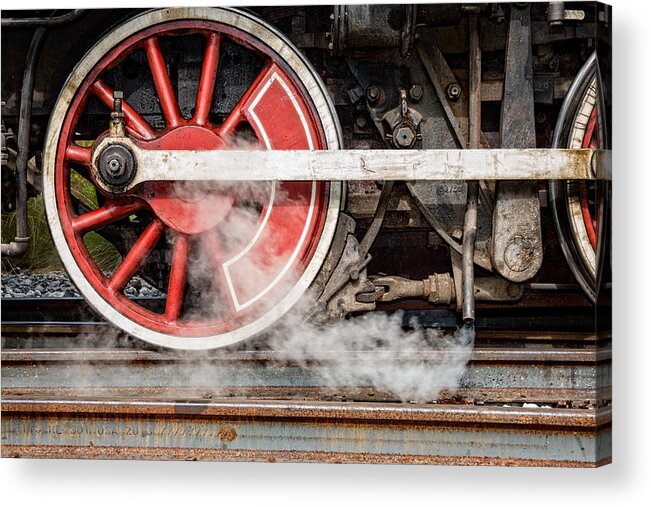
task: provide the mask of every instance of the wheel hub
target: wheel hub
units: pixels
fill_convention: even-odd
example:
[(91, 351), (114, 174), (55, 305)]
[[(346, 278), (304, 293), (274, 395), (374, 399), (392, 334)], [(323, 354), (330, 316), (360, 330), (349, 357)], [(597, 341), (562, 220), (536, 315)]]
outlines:
[[(235, 201), (235, 197), (228, 189), (218, 183), (202, 182), (180, 182), (151, 182), (134, 189), (134, 193), (148, 202), (156, 216), (172, 229), (182, 234), (200, 234), (218, 225), (230, 211)], [(218, 134), (209, 128), (192, 125), (185, 125), (169, 131), (156, 140), (142, 143), (142, 148), (156, 150), (218, 150), (227, 148), (226, 144)]]
[[(236, 199), (232, 189), (222, 183), (214, 182), (164, 181), (166, 182), (147, 182), (137, 186), (127, 194), (136, 196), (147, 202), (156, 216), (167, 226), (179, 233), (190, 235), (203, 233), (217, 226), (230, 212)], [(94, 161), (94, 172), (102, 188), (113, 196), (119, 195), (134, 178), (138, 166), (132, 150), (129, 146), (133, 141), (129, 138), (119, 137), (117, 138), (104, 138), (98, 147), (100, 151)], [(140, 147), (147, 150), (218, 150), (227, 148), (226, 144), (218, 134), (209, 128), (192, 125), (184, 125), (169, 131), (156, 140), (139, 143)]]
[(231, 210), (235, 199), (233, 195), (219, 189), (217, 184), (213, 184), (211, 189), (207, 184), (200, 185), (193, 190), (193, 185), (185, 182), (169, 183), (159, 183), (154, 182), (141, 185), (136, 194), (146, 199), (154, 214), (166, 225), (177, 232), (190, 235), (203, 233), (217, 226), (228, 214)]
[(129, 148), (123, 144), (115, 143), (107, 146), (102, 150), (98, 157), (98, 170), (99, 176), (104, 184), (116, 193), (118, 192), (132, 181), (136, 172), (136, 163), (133, 154)]

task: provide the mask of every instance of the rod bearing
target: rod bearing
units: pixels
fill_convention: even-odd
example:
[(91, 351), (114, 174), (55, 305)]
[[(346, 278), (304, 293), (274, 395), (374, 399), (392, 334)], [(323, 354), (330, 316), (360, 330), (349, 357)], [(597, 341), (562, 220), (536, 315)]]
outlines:
[(134, 179), (136, 172), (136, 160), (131, 150), (125, 145), (118, 143), (112, 143), (104, 148), (100, 153), (97, 160), (100, 177), (106, 185), (115, 191), (119, 191), (128, 185)]

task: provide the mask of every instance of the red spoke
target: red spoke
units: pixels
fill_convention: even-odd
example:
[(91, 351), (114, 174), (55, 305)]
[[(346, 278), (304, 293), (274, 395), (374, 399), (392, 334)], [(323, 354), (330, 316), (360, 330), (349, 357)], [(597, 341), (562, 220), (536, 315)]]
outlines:
[(66, 148), (65, 157), (67, 161), (83, 165), (90, 165), (91, 161), (91, 157), (92, 151), (90, 148), (84, 147), (79, 146), (73, 143), (74, 144), (69, 144)]
[(81, 235), (97, 229), (115, 222), (145, 208), (146, 204), (140, 200), (135, 202), (126, 204), (117, 202), (110, 203), (101, 208), (93, 210), (71, 220), (71, 224), (74, 232)]
[(225, 305), (221, 308), (224, 312), (224, 319), (233, 314), (235, 310), (229, 287), (225, 277), (222, 264), (223, 254), (221, 245), (214, 231), (209, 231), (202, 236), (202, 242), (207, 254), (214, 273), (214, 280), (221, 298), (220, 301)]
[(212, 104), (213, 95), (216, 79), (219, 54), (220, 36), (215, 33), (210, 33), (207, 39), (200, 82), (197, 94), (194, 119), (195, 123), (199, 125), (205, 125), (208, 121), (209, 116)]
[(244, 118), (241, 111), (241, 104), (237, 103), (239, 104), (232, 110), (219, 128), (219, 133), (221, 137), (225, 139), (234, 134), (234, 131)]
[(219, 135), (224, 139), (234, 134), (234, 132), (238, 125), (244, 120), (243, 111), (243, 107), (252, 95), (260, 90), (261, 86), (263, 86), (263, 81), (270, 69), (270, 67), (265, 66), (256, 78), (251, 86), (249, 87), (240, 100), (227, 117), (219, 128)]
[[(597, 225), (591, 214), (588, 196), (587, 181), (580, 181), (580, 199), (581, 209), (587, 235), (592, 246), (596, 251), (597, 245)], [(584, 138), (582, 144), (582, 148), (598, 148), (597, 129), (597, 107), (595, 106), (592, 110), (589, 121), (584, 134)]]
[(584, 135), (584, 138), (582, 144), (582, 148), (598, 148), (598, 140), (596, 135), (597, 119), (597, 107), (595, 106), (592, 110)]
[(186, 236), (179, 234), (176, 238), (174, 247), (173, 256), (168, 285), (165, 313), (166, 319), (171, 322), (178, 320), (182, 306), (185, 289), (187, 274), (187, 268), (189, 247), (189, 243)]
[(183, 121), (163, 56), (158, 41), (157, 37), (151, 37), (144, 43), (151, 72), (163, 112), (168, 126), (175, 127), (183, 123)]
[[(130, 106), (127, 102), (123, 100), (122, 105), (127, 131), (131, 134), (146, 140), (156, 138), (155, 132), (146, 120)], [(92, 85), (92, 90), (96, 97), (108, 108), (112, 110), (114, 105), (113, 90), (110, 86), (106, 85), (102, 80), (98, 80)]]
[(114, 293), (121, 291), (138, 270), (144, 263), (160, 239), (164, 229), (162, 222), (158, 220), (154, 220), (145, 230), (135, 243), (118, 268), (113, 274), (108, 283), (108, 289)]

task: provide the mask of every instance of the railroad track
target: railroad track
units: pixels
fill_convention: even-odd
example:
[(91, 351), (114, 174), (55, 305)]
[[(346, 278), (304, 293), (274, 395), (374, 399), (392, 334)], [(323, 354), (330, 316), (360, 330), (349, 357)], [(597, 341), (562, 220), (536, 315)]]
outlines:
[[(127, 336), (98, 317), (81, 297), (64, 298), (24, 298), (2, 299), (2, 331), (3, 347), (24, 347), (25, 335), (31, 339), (31, 346), (56, 347), (61, 346), (61, 339), (65, 341), (65, 346), (83, 346), (90, 336), (104, 336), (108, 341), (112, 336), (124, 346)], [(516, 346), (527, 344), (547, 344), (570, 347), (605, 345), (610, 343), (609, 333), (596, 335), (594, 328), (594, 309), (587, 307), (559, 307), (545, 310), (528, 308), (501, 309), (497, 308), (482, 309), (482, 314), (476, 319), (477, 344), (490, 343), (501, 343)], [(403, 310), (403, 321), (407, 327), (413, 320), (425, 327), (439, 327), (443, 329), (456, 329), (462, 324), (458, 313), (452, 310), (438, 309), (434, 310)], [(163, 308), (165, 298), (136, 298), (139, 303), (154, 308)], [(610, 319), (603, 326), (610, 330)], [(137, 347), (145, 346), (144, 342), (138, 342)]]
[(414, 405), (375, 403), (237, 400), (228, 399), (186, 400), (105, 399), (88, 401), (83, 399), (61, 397), (41, 398), (27, 400), (11, 398), (3, 403), (3, 457), (36, 457), (291, 461), (380, 462), (554, 466), (593, 466), (609, 462), (611, 412), (609, 408), (595, 410), (437, 405)]
[[(418, 401), (398, 398), (392, 391), (365, 383), (336, 382), (329, 368), (349, 357), (380, 363), (387, 358), (380, 351), (323, 353), (297, 360), (272, 350), (218, 352), (207, 355), (146, 349), (138, 341), (117, 339), (106, 324), (96, 319), (80, 320), (78, 311), (69, 311), (54, 324), (8, 311), (3, 300), (2, 401), (2, 456), (291, 461), (371, 462), (576, 466), (590, 467), (610, 461), (611, 417), (611, 353), (608, 338), (586, 331), (580, 322), (554, 322), (545, 329), (512, 331), (500, 329), (500, 315), (478, 327), (476, 348), (462, 360), (468, 361), (456, 390), (438, 389), (436, 399)], [(442, 351), (420, 350), (401, 357), (401, 365), (440, 366)], [(114, 339), (94, 347), (103, 332)], [(41, 313), (48, 302), (31, 310)]]

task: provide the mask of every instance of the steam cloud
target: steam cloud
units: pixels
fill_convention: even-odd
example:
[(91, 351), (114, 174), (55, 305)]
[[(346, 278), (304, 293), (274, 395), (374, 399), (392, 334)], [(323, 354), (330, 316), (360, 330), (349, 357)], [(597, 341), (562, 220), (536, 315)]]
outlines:
[(270, 346), (282, 356), (303, 366), (318, 365), (318, 374), (324, 378), (327, 385), (340, 386), (367, 386), (389, 391), (403, 401), (424, 402), (435, 401), (442, 390), (455, 390), (464, 372), (474, 345), (474, 328), (462, 328), (449, 335), (438, 329), (424, 328), (414, 321), (408, 329), (403, 328), (403, 315), (401, 311), (391, 315), (382, 313), (371, 313), (318, 327), (305, 322), (299, 322), (292, 316), (285, 320), (281, 331), (276, 331), (270, 340)]
[[(452, 391), (457, 387), (465, 369), (474, 345), (474, 329), (463, 328), (451, 333), (445, 333), (439, 329), (425, 328), (414, 322), (404, 328), (402, 311), (393, 314), (371, 313), (319, 326), (306, 322), (303, 318), (305, 308), (310, 306), (310, 301), (304, 300), (275, 326), (264, 339), (264, 344), (272, 349), (279, 360), (290, 362), (309, 369), (319, 375), (326, 386), (370, 387), (390, 392), (403, 402), (433, 402), (442, 391)], [(260, 214), (254, 208), (234, 208), (219, 227), (221, 244), (228, 250), (235, 251), (251, 238), (259, 226)], [(247, 259), (246, 278), (237, 280), (241, 284), (255, 286), (256, 280), (266, 276), (265, 271), (277, 272), (278, 263), (284, 261), (275, 257), (272, 247), (260, 258)], [(249, 196), (253, 202), (263, 202), (269, 195), (268, 183), (227, 183), (220, 187), (226, 191)], [(195, 284), (210, 277), (213, 269), (204, 257), (202, 261), (193, 263), (191, 276)], [(218, 315), (222, 310), (223, 299), (211, 297), (202, 301), (200, 312)], [(290, 273), (283, 278), (276, 290), (281, 293), (287, 293), (297, 278)], [(294, 204), (289, 196), (280, 191), (275, 195), (275, 204), (289, 207)], [(201, 384), (200, 376), (212, 377), (208, 367), (192, 371), (193, 381)]]

